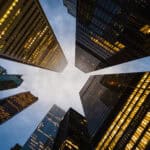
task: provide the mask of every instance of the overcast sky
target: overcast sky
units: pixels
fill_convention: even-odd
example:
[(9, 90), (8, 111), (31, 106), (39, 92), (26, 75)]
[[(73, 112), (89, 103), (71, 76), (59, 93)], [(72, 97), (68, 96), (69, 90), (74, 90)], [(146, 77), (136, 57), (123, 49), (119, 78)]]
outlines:
[[(23, 74), (24, 81), (20, 87), (16, 89), (8, 90), (0, 93), (0, 99), (20, 92), (27, 91), (31, 91), (34, 95), (39, 97), (38, 103), (37, 102), (20, 113), (5, 123), (0, 126), (0, 150), (8, 150), (17, 143), (19, 143), (23, 145), (32, 133), (38, 124), (49, 110), (53, 104), (56, 104), (65, 110), (71, 107), (83, 114), (83, 112), (79, 96), (79, 92), (82, 87), (87, 80), (90, 74), (85, 74), (81, 72), (81, 71), (74, 67), (75, 41), (75, 18), (74, 18), (68, 14), (66, 9), (63, 5), (62, 0), (45, 0), (41, 0), (41, 3), (53, 29), (59, 42), (66, 56), (68, 61), (68, 65), (62, 73), (58, 73), (34, 67), (0, 59), (0, 65), (6, 68), (9, 74)], [(98, 74), (124, 72), (146, 71), (150, 70), (150, 57), (136, 61), (128, 63), (122, 66), (111, 67), (100, 71), (92, 72), (92, 74)]]

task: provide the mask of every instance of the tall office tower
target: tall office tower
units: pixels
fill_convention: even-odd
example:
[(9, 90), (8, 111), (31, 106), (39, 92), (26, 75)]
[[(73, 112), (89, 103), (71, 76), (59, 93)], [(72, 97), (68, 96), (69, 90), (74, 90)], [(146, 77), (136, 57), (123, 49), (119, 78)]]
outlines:
[[(119, 74), (99, 76), (95, 76), (90, 79), (86, 84), (80, 93), (83, 106), (88, 122), (90, 126), (90, 133), (94, 133), (92, 140), (93, 144), (95, 145), (97, 150), (114, 149), (120, 150), (125, 148), (128, 149), (144, 149), (148, 146), (149, 138), (149, 130), (150, 116), (149, 118), (150, 112), (150, 73), (134, 73), (130, 74)], [(101, 86), (105, 86), (103, 87), (107, 89), (105, 91)], [(109, 93), (111, 92), (115, 95), (113, 96)], [(92, 130), (93, 126), (96, 128)], [(93, 122), (96, 123), (95, 127)]]
[(11, 75), (3, 74), (5, 75), (0, 75), (0, 90), (4, 90), (9, 89), (16, 88), (21, 85), (21, 84), (23, 81), (23, 79), (21, 79), (21, 75)]
[(65, 6), (66, 6), (69, 14), (70, 14), (75, 17), (76, 17), (76, 10), (77, 4), (77, 0), (63, 0), (64, 7)]
[(133, 74), (119, 74), (115, 75), (95, 76), (90, 77), (86, 84), (85, 85), (80, 92), (81, 101), (84, 109), (85, 114), (87, 118), (88, 124), (89, 134), (90, 132), (91, 137), (95, 137), (94, 136), (99, 129), (100, 128), (101, 128), (107, 119), (107, 118), (115, 109), (115, 112), (118, 104), (120, 106), (123, 101), (124, 100), (119, 100), (126, 94), (124, 93), (129, 93), (134, 87), (137, 82), (141, 77), (141, 73), (135, 73)]
[(150, 4), (149, 0), (130, 0), (126, 1), (122, 0), (77, 0), (76, 37), (76, 58), (75, 65), (81, 70), (85, 72), (90, 72), (102, 68), (122, 63), (150, 55), (150, 13), (149, 15)]
[(32, 104), (37, 101), (38, 98), (33, 95), (29, 92), (23, 92), (25, 93), (20, 93), (16, 95), (8, 97), (8, 98), (1, 99), (0, 102), (0, 124), (2, 124), (3, 123), (17, 114)]
[(8, 1), (0, 0), (0, 57), (35, 66), (42, 68), (51, 70), (59, 72), (63, 70), (67, 63), (66, 59), (59, 44), (49, 23), (43, 11), (39, 2), (39, 0), (32, 0), (28, 1), (24, 0), (12, 0)]
[(6, 74), (7, 73), (5, 69), (4, 68), (0, 66), (0, 75)]
[(28, 140), (23, 147), (23, 150), (45, 150), (48, 146), (50, 150), (53, 146), (54, 141), (59, 125), (60, 121), (62, 120), (65, 113), (65, 111), (60, 108), (56, 105), (53, 105), (53, 106), (48, 113), (41, 122), (31, 136)]
[(86, 117), (84, 117), (71, 108), (70, 108), (65, 115), (63, 120), (61, 121), (60, 125), (55, 141), (54, 145), (53, 150), (70, 150), (68, 149), (77, 150), (89, 150), (92, 148), (90, 148), (91, 146), (89, 142), (89, 137), (87, 127), (87, 122), (85, 118)]
[(10, 149), (11, 150), (22, 150), (22, 146), (21, 146), (18, 144), (15, 145), (15, 146)]

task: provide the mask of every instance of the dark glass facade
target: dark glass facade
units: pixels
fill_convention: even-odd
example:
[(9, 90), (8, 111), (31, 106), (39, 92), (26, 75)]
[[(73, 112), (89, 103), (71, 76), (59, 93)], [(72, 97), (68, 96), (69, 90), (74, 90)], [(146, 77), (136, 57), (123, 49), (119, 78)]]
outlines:
[[(80, 92), (81, 101), (84, 109), (84, 111), (88, 121), (88, 127), (90, 135), (93, 137), (106, 121), (110, 113), (111, 115), (114, 110), (116, 110), (117, 105), (119, 105), (124, 101), (120, 100), (124, 95), (124, 91), (128, 91), (128, 92), (134, 88), (134, 85), (139, 78), (140, 80), (141, 74), (141, 73), (138, 74), (123, 74), (113, 75), (97, 76), (93, 76), (89, 78), (89, 79)], [(130, 86), (132, 85), (133, 87)]]
[(45, 147), (47, 147), (51, 150), (52, 146), (53, 148), (54, 140), (56, 136), (60, 121), (62, 120), (65, 113), (66, 112), (57, 106), (55, 104), (50, 110), (48, 113), (40, 123), (36, 129), (28, 140), (23, 147), (23, 150), (43, 150), (48, 149)]
[(19, 86), (20, 86), (23, 81), (23, 78), (22, 80), (21, 75), (14, 75), (10, 74), (12, 75), (7, 74), (6, 68), (5, 70), (4, 68), (0, 66), (0, 90), (5, 90), (9, 89), (16, 88)]
[(66, 59), (59, 44), (47, 19), (42, 9), (38, 0), (31, 0), (27, 2), (26, 0), (14, 0), (6, 1), (0, 0), (0, 53), (0, 57), (19, 62), (51, 70), (59, 72), (63, 70), (67, 63)]
[(76, 10), (77, 4), (77, 0), (63, 0), (64, 7), (65, 6), (66, 6), (69, 14), (70, 14), (75, 17), (76, 17)]
[(91, 148), (91, 146), (89, 140), (89, 136), (87, 128), (87, 120), (81, 115), (71, 108), (70, 108), (65, 115), (63, 120), (61, 121), (60, 125), (55, 141), (54, 145), (53, 150), (70, 150), (68, 149), (77, 150), (90, 150)]
[(16, 88), (21, 85), (21, 84), (23, 81), (23, 79), (21, 79), (21, 75), (11, 75), (3, 74), (5, 75), (0, 75), (0, 90), (5, 90), (9, 89)]
[(5, 98), (0, 100), (0, 124), (4, 123), (6, 121), (14, 116), (32, 104), (37, 101), (38, 98), (34, 96), (29, 92), (23, 92), (25, 93), (20, 93), (16, 95)]
[(109, 148), (114, 149), (119, 149), (117, 150), (125, 149), (129, 150), (131, 149), (135, 149), (139, 150), (144, 149), (148, 150), (150, 147), (150, 118), (150, 73), (145, 73), (137, 83), (137, 84), (130, 94), (126, 100), (125, 104), (122, 106), (118, 113), (113, 120), (110, 121), (107, 129), (100, 139), (96, 149), (98, 150), (100, 149), (104, 150)]
[[(139, 58), (145, 57), (150, 55), (150, 14), (147, 12), (150, 8), (150, 4), (148, 0), (143, 0), (145, 1), (139, 0), (140, 1), (134, 0), (130, 0), (126, 1), (122, 0), (77, 0), (76, 33), (76, 60), (75, 65), (81, 70), (85, 72), (90, 72), (102, 68), (118, 64)], [(91, 55), (91, 58), (88, 56)]]
[(80, 92), (81, 100), (83, 105), (84, 111), (88, 121), (90, 134), (92, 135), (92, 142), (97, 150), (118, 149), (116, 150), (128, 149), (126, 150), (135, 149), (146, 149), (148, 146), (149, 140), (148, 136), (149, 134), (149, 127), (150, 120), (149, 116), (150, 108), (150, 73), (131, 73), (129, 74), (117, 74), (91, 77)]

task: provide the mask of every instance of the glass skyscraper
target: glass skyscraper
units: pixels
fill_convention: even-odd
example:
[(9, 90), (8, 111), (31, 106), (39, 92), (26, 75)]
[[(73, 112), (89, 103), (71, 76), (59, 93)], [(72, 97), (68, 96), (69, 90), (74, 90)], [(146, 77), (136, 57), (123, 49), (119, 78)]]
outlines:
[(55, 137), (56, 136), (60, 121), (62, 120), (65, 113), (65, 111), (60, 108), (56, 105), (53, 105), (53, 106), (48, 113), (44, 118), (39, 124), (31, 136), (27, 141), (23, 147), (23, 150), (45, 150), (47, 146), (50, 150), (53, 146), (53, 145)]
[(21, 85), (21, 84), (23, 81), (24, 80), (20, 77), (23, 75), (17, 75), (7, 74), (6, 68), (5, 70), (4, 68), (0, 66), (0, 90), (5, 90), (9, 89), (16, 88)]
[(6, 74), (6, 72), (7, 74), (6, 69), (4, 69), (1, 65), (0, 67), (0, 75)]
[[(122, 150), (120, 149), (125, 149), (129, 150), (131, 149), (144, 150), (148, 150), (150, 147), (150, 95), (150, 73), (148, 72), (143, 74), (140, 80), (139, 80), (134, 88), (128, 96), (125, 103), (124, 104), (116, 115), (113, 120), (108, 120), (110, 121), (108, 124), (107, 129), (102, 136), (102, 138), (100, 139), (96, 148), (96, 150), (100, 150), (98, 149), (104, 150), (109, 149), (107, 148)], [(126, 93), (123, 94), (127, 94), (127, 91)]]
[(75, 17), (76, 17), (76, 10), (77, 4), (77, 0), (63, 0), (64, 7), (65, 6), (66, 6), (69, 14), (70, 14)]
[(91, 77), (87, 82), (83, 88), (80, 93), (81, 99), (86, 117), (89, 125), (89, 130), (92, 137), (91, 141), (96, 149), (97, 150), (118, 149), (116, 150), (128, 149), (126, 150), (135, 149), (139, 149), (137, 150), (145, 149), (149, 147), (149, 137), (150, 109), (150, 73), (148, 72), (146, 73), (137, 73), (121, 74), (117, 74), (98, 76)]
[(9, 119), (10, 119), (32, 104), (37, 101), (38, 98), (33, 95), (29, 92), (22, 92), (24, 93), (20, 93), (6, 98), (1, 99), (0, 102), (0, 124), (1, 124), (8, 120)]
[(84, 117), (80, 114), (71, 108), (70, 108), (65, 115), (63, 120), (61, 121), (60, 125), (55, 141), (53, 148), (53, 150), (91, 150), (90, 140), (87, 128), (87, 121), (85, 117)]
[(67, 61), (60, 46), (50, 25), (41, 7), (39, 0), (28, 0), (30, 1), (22, 0), (9, 0), (3, 1), (5, 0), (0, 0), (0, 53), (0, 57), (34, 66), (59, 72), (63, 70), (67, 63)]
[(0, 75), (0, 90), (5, 90), (9, 89), (16, 88), (21, 85), (21, 84), (23, 81), (23, 79), (21, 79), (21, 75), (10, 75), (6, 74), (4, 75)]
[[(150, 37), (150, 15), (148, 11), (150, 8), (150, 4), (148, 0), (127, 0), (129, 1), (121, 0), (78, 0), (76, 10), (77, 10), (76, 15), (76, 53), (75, 64), (81, 71), (88, 72), (100, 69), (106, 67), (126, 62), (136, 59), (144, 57), (150, 55), (150, 41), (149, 43)], [(72, 5), (65, 5), (70, 8), (68, 10), (72, 9), (73, 2)]]

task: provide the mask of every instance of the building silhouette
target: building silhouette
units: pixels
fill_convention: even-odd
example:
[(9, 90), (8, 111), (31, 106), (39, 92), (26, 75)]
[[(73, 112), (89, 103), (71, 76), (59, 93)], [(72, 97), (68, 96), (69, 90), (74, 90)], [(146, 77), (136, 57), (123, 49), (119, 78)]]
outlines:
[[(76, 26), (76, 51), (75, 66), (84, 72), (88, 72), (100, 69), (106, 67), (115, 65), (150, 55), (150, 15), (148, 11), (150, 8), (150, 4), (148, 0), (142, 1), (144, 0), (130, 0), (126, 1), (122, 0), (78, 0), (77, 3)], [(73, 3), (68, 5), (68, 10), (72, 9)]]
[(21, 150), (22, 148), (22, 146), (18, 144), (15, 145), (15, 146), (10, 149), (11, 150)]
[(4, 75), (0, 75), (0, 90), (5, 90), (9, 89), (16, 88), (21, 85), (22, 81), (23, 83), (23, 78), (22, 80), (21, 75), (10, 75), (6, 74)]
[(77, 0), (63, 0), (64, 7), (65, 6), (66, 6), (69, 14), (70, 14), (74, 17), (76, 17), (76, 10), (77, 4)]
[(10, 74), (12, 75), (7, 74), (6, 68), (5, 70), (4, 68), (0, 66), (0, 90), (8, 90), (9, 89), (16, 88), (21, 85), (22, 81), (23, 83), (22, 75), (14, 75)]
[(65, 111), (60, 108), (56, 105), (53, 105), (53, 106), (48, 113), (44, 118), (39, 124), (31, 136), (27, 141), (23, 147), (23, 150), (40, 150), (38, 149), (45, 150), (47, 146), (50, 150), (53, 146), (55, 137), (56, 136), (60, 121), (62, 120), (65, 113)]
[(4, 69), (1, 65), (0, 67), (0, 75), (6, 74), (6, 72), (7, 74), (6, 69)]
[(96, 150), (100, 150), (115, 149), (119, 150), (124, 149), (144, 149), (148, 148), (149, 144), (149, 136), (148, 138), (149, 130), (149, 126), (150, 118), (149, 120), (150, 108), (150, 93), (149, 89), (150, 83), (150, 73), (132, 73), (128, 74), (119, 74), (99, 76), (95, 76), (90, 78), (87, 82), (83, 88), (80, 93), (81, 99), (83, 105), (84, 111), (88, 121), (90, 134), (93, 136), (91, 140)]
[(63, 70), (67, 63), (67, 61), (58, 42), (52, 29), (43, 11), (39, 2), (39, 0), (31, 0), (27, 2), (26, 0), (15, 0), (13, 1), (0, 1), (0, 7), (1, 5), (0, 14), (0, 31), (1, 29), (0, 38), (0, 57), (3, 58), (30, 65), (59, 72)]
[(5, 122), (13, 117), (17, 114), (19, 113), (26, 108), (38, 100), (38, 98), (33, 95), (29, 92), (22, 92), (24, 93), (20, 93), (6, 98), (1, 99), (0, 102), (0, 124), (4, 123)]
[(70, 150), (68, 149), (76, 150), (80, 150), (78, 149), (85, 150), (90, 150), (91, 148), (91, 146), (89, 140), (89, 136), (87, 128), (87, 122), (85, 118), (86, 117), (84, 117), (71, 108), (70, 108), (65, 115), (63, 120), (61, 121), (60, 125), (55, 141), (54, 145), (53, 150)]

